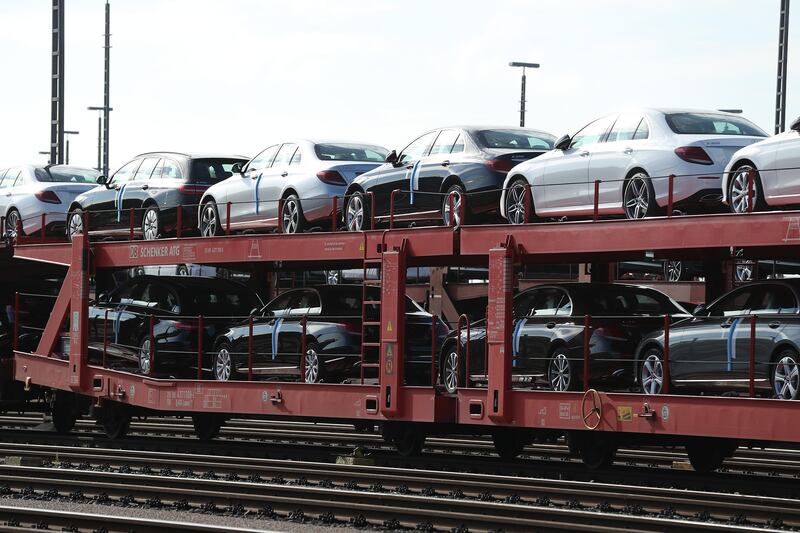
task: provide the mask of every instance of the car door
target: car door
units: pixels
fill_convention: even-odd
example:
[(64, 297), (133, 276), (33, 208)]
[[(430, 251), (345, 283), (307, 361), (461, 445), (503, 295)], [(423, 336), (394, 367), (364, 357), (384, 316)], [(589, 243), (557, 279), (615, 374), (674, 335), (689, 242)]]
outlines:
[(302, 319), (309, 316), (311, 321), (321, 313), (321, 302), (319, 293), (312, 289), (297, 291), (297, 297), (290, 302), (288, 312), (279, 326), (272, 329), (275, 340), (271, 343), (276, 346), (277, 354), (276, 359), (284, 362), (288, 365), (300, 365), (303, 330)]
[(728, 293), (710, 305), (703, 316), (698, 316), (680, 325), (680, 338), (675, 340), (671, 334), (670, 351), (670, 365), (673, 381), (680, 385), (703, 389), (724, 386), (722, 383), (733, 378), (733, 370), (742, 360), (747, 361), (747, 351), (742, 352), (743, 345), (740, 341), (743, 335), (746, 339), (749, 335), (748, 316), (754, 290), (753, 286), (744, 286)]
[(458, 171), (459, 163), (458, 159), (463, 152), (463, 142), (460, 143), (460, 150), (454, 153), (454, 149), (459, 141), (461, 134), (460, 130), (450, 129), (444, 129), (439, 131), (428, 155), (421, 159), (416, 182), (419, 194), (415, 194), (415, 210), (424, 211), (439, 211), (446, 200), (440, 193), (444, 180)]
[[(783, 138), (776, 144), (774, 162), (776, 183), (772, 189), (772, 194), (784, 197), (780, 203), (796, 203), (800, 197), (800, 131), (794, 129), (785, 133)], [(765, 191), (770, 194), (768, 184), (764, 183)]]
[(749, 316), (740, 326), (746, 328), (737, 338), (737, 344), (736, 351), (740, 361), (734, 366), (733, 371), (742, 384), (741, 388), (746, 389), (749, 385), (749, 375), (750, 335), (753, 318), (756, 322), (755, 367), (755, 379), (769, 379), (769, 365), (773, 353), (779, 341), (787, 337), (787, 326), (790, 331), (794, 320), (789, 317), (798, 313), (798, 301), (792, 290), (788, 286), (778, 283), (760, 284), (754, 293)]
[(277, 152), (275, 157), (270, 167), (264, 169), (261, 177), (258, 181), (258, 218), (261, 220), (278, 220), (278, 205), (284, 185), (289, 174), (289, 167), (292, 157), (297, 149), (297, 145), (293, 143), (283, 143)]
[(560, 336), (560, 330), (564, 327), (570, 327), (574, 325), (574, 321), (570, 318), (571, 306), (571, 300), (564, 290), (549, 287), (531, 290), (532, 295), (527, 316), (521, 317), (519, 321), (515, 323), (512, 339), (514, 341), (516, 358), (512, 360), (512, 367), (516, 367), (525, 372), (540, 375), (544, 373), (547, 365), (547, 359), (551, 349), (553, 340)]
[(598, 206), (600, 210), (612, 210), (619, 211), (622, 207), (622, 191), (625, 175), (632, 162), (647, 141), (647, 134), (649, 130), (645, 118), (639, 113), (622, 113), (615, 121), (605, 141), (595, 145), (591, 152), (589, 163), (589, 190), (590, 200), (594, 203), (594, 180), (600, 180)]
[(278, 359), (280, 354), (277, 343), (284, 320), (288, 317), (293, 304), (299, 297), (302, 289), (288, 291), (277, 297), (267, 304), (262, 318), (254, 326), (253, 349), (259, 360), (270, 366), (280, 363)]
[(593, 189), (590, 196), (589, 173), (589, 166), (592, 152), (604, 141), (608, 131), (617, 115), (611, 115), (596, 120), (586, 126), (575, 135), (566, 149), (554, 151), (545, 168), (543, 176), (544, 200), (543, 210), (566, 214), (584, 214), (591, 211), (593, 206)]
[(153, 185), (150, 180), (152, 173), (160, 161), (160, 157), (144, 157), (136, 171), (125, 185), (124, 190), (120, 195), (121, 199), (121, 212), (120, 222), (126, 226), (130, 224), (130, 210), (134, 209), (134, 229), (140, 226), (139, 222), (142, 218), (143, 214), (142, 206), (146, 199), (149, 198), (151, 188)]
[(128, 218), (122, 216), (124, 197), (128, 182), (132, 179), (143, 159), (137, 158), (125, 164), (112, 175), (106, 186), (101, 186), (91, 190), (87, 196), (82, 208), (91, 212), (89, 230), (102, 230), (125, 227), (129, 225)]
[(20, 173), (20, 168), (10, 168), (5, 171), (6, 172), (0, 171), (2, 179), (0, 182), (0, 215), (5, 216), (8, 209), (11, 204), (12, 191), (12, 187)]

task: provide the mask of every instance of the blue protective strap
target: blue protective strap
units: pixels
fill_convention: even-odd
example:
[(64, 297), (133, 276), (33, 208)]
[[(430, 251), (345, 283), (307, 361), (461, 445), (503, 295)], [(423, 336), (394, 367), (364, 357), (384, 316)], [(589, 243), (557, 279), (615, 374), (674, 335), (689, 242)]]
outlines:
[(259, 188), (260, 182), (263, 176), (263, 172), (260, 172), (256, 180), (254, 192), (255, 196), (255, 213), (259, 215)]
[(121, 222), (122, 211), (123, 199), (123, 194), (127, 183), (123, 183), (120, 187), (118, 191), (115, 196), (115, 205), (117, 212), (117, 222)]
[(727, 336), (727, 370), (732, 372), (732, 363), (733, 359), (736, 359), (736, 340), (735, 335), (737, 326), (741, 322), (742, 318), (737, 318), (733, 320)]
[(283, 321), (283, 318), (277, 318), (274, 323), (271, 342), (272, 358), (273, 362), (276, 358), (278, 353), (278, 338), (281, 325)]

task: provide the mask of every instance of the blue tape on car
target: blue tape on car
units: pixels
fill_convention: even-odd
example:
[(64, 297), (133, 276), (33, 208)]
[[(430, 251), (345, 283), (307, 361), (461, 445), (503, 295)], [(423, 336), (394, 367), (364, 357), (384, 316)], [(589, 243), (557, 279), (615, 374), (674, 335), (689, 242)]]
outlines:
[(732, 363), (733, 359), (736, 359), (736, 340), (735, 335), (737, 326), (741, 322), (742, 318), (735, 318), (732, 322), (727, 338), (727, 370), (732, 372)]
[(272, 358), (273, 362), (276, 358), (278, 353), (278, 338), (281, 325), (283, 321), (283, 318), (277, 318), (274, 325), (273, 329), (271, 346), (272, 354)]

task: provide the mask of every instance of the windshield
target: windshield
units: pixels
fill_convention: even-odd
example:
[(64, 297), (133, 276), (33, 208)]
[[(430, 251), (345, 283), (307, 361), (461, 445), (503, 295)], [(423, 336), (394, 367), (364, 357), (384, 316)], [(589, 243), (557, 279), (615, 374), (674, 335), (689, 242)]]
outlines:
[(240, 159), (205, 158), (207, 159), (194, 159), (191, 163), (191, 170), (190, 174), (192, 183), (211, 184), (219, 182), (232, 176), (232, 166), (237, 163), (246, 164), (248, 160)]
[(185, 312), (207, 316), (247, 316), (253, 308), (260, 307), (260, 302), (251, 294), (246, 291), (238, 291), (230, 287), (219, 289), (205, 287), (201, 290), (192, 290), (187, 299)]
[(64, 167), (36, 167), (34, 171), (36, 180), (40, 182), (88, 183), (96, 183), (99, 173), (92, 169), (88, 169)]
[(366, 145), (343, 143), (327, 143), (325, 144), (316, 144), (314, 148), (318, 159), (323, 160), (349, 161), (384, 162), (389, 151), (382, 147), (374, 145)]
[(740, 135), (766, 137), (766, 133), (753, 123), (741, 117), (710, 113), (673, 113), (665, 115), (666, 122), (672, 131), (677, 134), (700, 134), (723, 135)]
[(484, 130), (478, 131), (476, 136), (480, 145), (486, 148), (509, 149), (526, 149), (547, 150), (552, 149), (555, 141), (555, 137), (546, 133), (533, 130), (504, 130), (494, 129), (492, 130)]

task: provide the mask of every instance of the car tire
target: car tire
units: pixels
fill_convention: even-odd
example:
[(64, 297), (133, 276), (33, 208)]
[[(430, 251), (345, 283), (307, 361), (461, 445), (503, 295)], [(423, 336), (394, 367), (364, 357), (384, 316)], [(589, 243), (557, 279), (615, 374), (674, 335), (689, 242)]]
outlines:
[(220, 236), (223, 233), (217, 205), (215, 202), (210, 200), (204, 203), (201, 212), (199, 226), (200, 235), (204, 237)]
[(440, 378), (445, 391), (450, 394), (456, 393), (459, 387), (467, 387), (465, 369), (460, 360), (456, 344), (451, 342), (445, 348), (440, 359)]
[(753, 188), (754, 200), (753, 211), (762, 211), (766, 209), (766, 204), (763, 197), (763, 189), (761, 184), (760, 175), (757, 169), (754, 165), (744, 164), (737, 167), (731, 174), (728, 185), (728, 197), (729, 207), (732, 213), (740, 214), (748, 212), (748, 173), (751, 169), (754, 174)]
[(660, 348), (652, 347), (646, 351), (641, 360), (638, 367), (638, 381), (642, 394), (655, 395), (662, 394), (664, 385), (664, 357), (663, 352)]
[(370, 212), (370, 206), (366, 199), (366, 195), (360, 191), (356, 191), (348, 197), (344, 215), (344, 222), (345, 226), (348, 231), (363, 231), (369, 229), (371, 217)]
[[(13, 208), (8, 211), (6, 218), (6, 234), (11, 238), (17, 238), (18, 225), (19, 227), (20, 236), (24, 236), (23, 221), (21, 214), (17, 209)], [(43, 227), (41, 231), (45, 231)]]
[(82, 234), (84, 233), (84, 213), (79, 207), (70, 212), (67, 218), (66, 232), (68, 240), (72, 241), (75, 235)]
[(175, 275), (180, 276), (188, 276), (190, 275), (190, 271), (187, 265), (177, 265)]
[(229, 342), (221, 342), (217, 347), (212, 357), (211, 364), (212, 373), (214, 380), (223, 382), (228, 381), (237, 380), (238, 376), (233, 355)]
[[(525, 223), (525, 211), (527, 206), (530, 206), (531, 213), (528, 214), (528, 221), (531, 222), (535, 220), (535, 209), (532, 196), (532, 189), (530, 189), (530, 193), (526, 192), (529, 184), (525, 178), (519, 177), (510, 182), (507, 191), (505, 198), (505, 216), (509, 223), (517, 225)], [(530, 194), (531, 198), (526, 201), (526, 194)]]
[(280, 216), (280, 228), (282, 233), (292, 234), (301, 233), (305, 230), (306, 225), (306, 221), (304, 217), (302, 207), (299, 199), (296, 195), (292, 194), (284, 199)]
[(326, 382), (327, 380), (327, 373), (321, 355), (321, 347), (316, 344), (311, 344), (307, 346), (306, 353), (302, 355), (304, 356), (303, 374), (302, 378), (304, 383), (312, 384)]
[(773, 393), (777, 399), (791, 400), (797, 400), (800, 395), (800, 359), (795, 351), (790, 348), (784, 348), (773, 357), (770, 374), (770, 381), (772, 385)]
[(142, 238), (145, 240), (157, 240), (162, 235), (162, 227), (159, 209), (155, 206), (148, 206), (146, 209), (142, 218), (142, 225), (141, 229), (142, 233)]
[(664, 281), (673, 282), (687, 281), (689, 277), (683, 261), (677, 260), (668, 260), (664, 262)]
[(146, 375), (151, 375), (151, 365), (150, 348), (151, 340), (149, 336), (146, 336), (139, 344), (139, 348), (137, 356), (138, 368), (139, 373)]
[[(468, 206), (464, 189), (461, 185), (452, 185), (447, 190), (442, 202), (441, 213), (442, 221), (445, 226), (450, 226), (450, 197), (453, 196), (453, 208), (455, 212), (455, 228), (468, 223), (469, 219), (467, 212)], [(461, 211), (462, 201), (464, 210), (462, 221)]]
[(575, 362), (570, 360), (567, 352), (564, 347), (559, 347), (553, 353), (548, 361), (547, 372), (548, 385), (551, 390), (562, 392), (578, 390), (578, 379)]
[(646, 172), (641, 170), (634, 173), (627, 178), (624, 184), (623, 193), (623, 205), (625, 217), (630, 220), (643, 218), (660, 214), (660, 209), (656, 201), (654, 189), (650, 178)]

